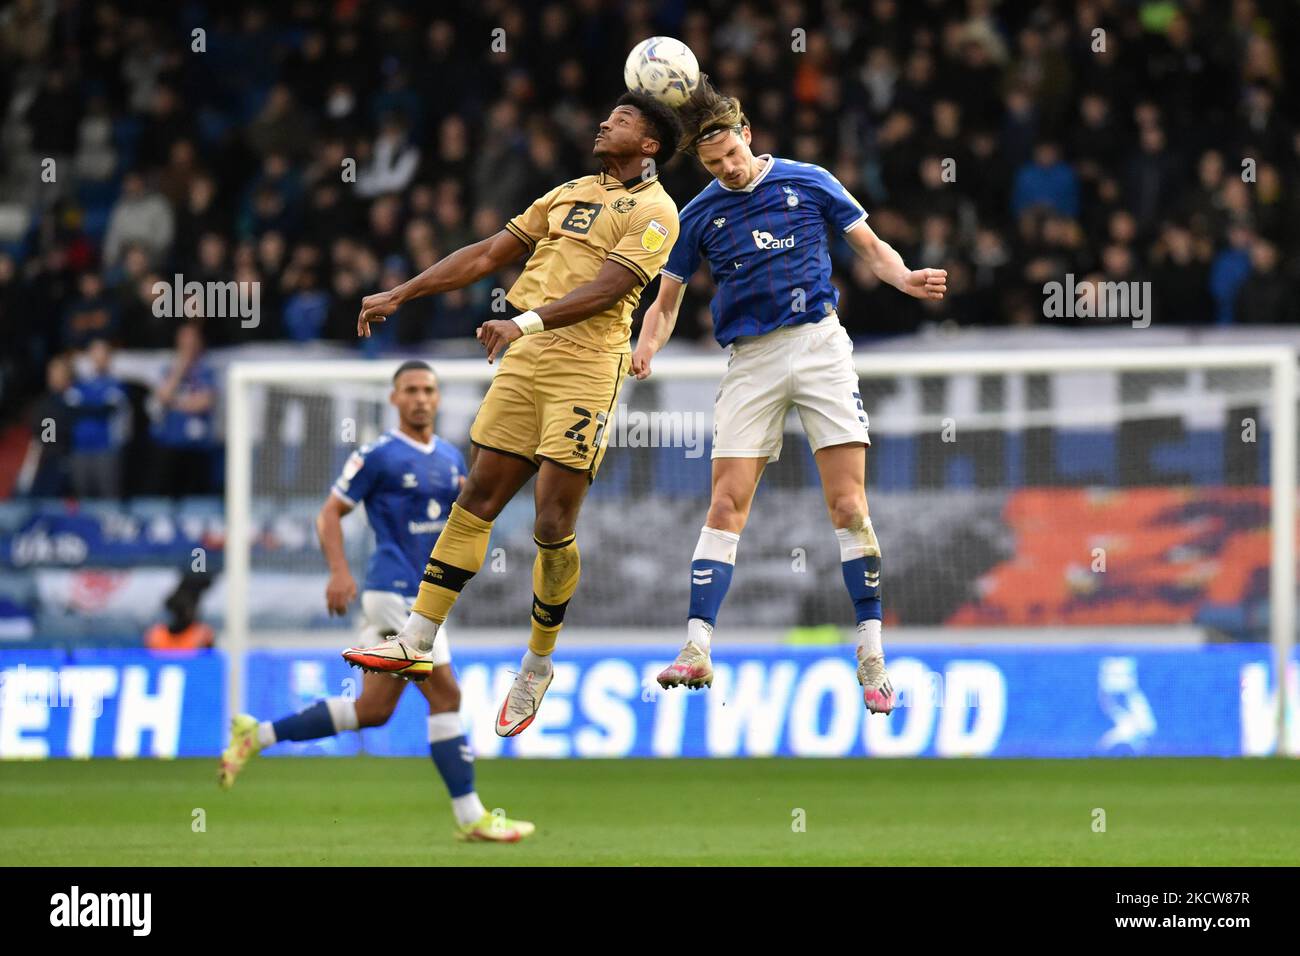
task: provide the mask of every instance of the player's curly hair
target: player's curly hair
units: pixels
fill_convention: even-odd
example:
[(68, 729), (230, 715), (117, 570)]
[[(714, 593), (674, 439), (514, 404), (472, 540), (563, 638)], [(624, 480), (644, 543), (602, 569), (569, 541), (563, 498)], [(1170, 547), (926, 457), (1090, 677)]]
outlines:
[(687, 101), (677, 111), (685, 132), (678, 146), (681, 151), (696, 154), (699, 145), (716, 135), (728, 131), (739, 131), (742, 127), (750, 125), (739, 99), (724, 94), (711, 84), (707, 74), (701, 74), (698, 86)]
[(683, 134), (682, 126), (676, 112), (671, 108), (650, 96), (629, 91), (623, 94), (617, 101), (616, 106), (628, 105), (637, 109), (642, 115), (660, 145), (653, 158), (658, 168), (664, 168), (677, 153), (677, 145)]

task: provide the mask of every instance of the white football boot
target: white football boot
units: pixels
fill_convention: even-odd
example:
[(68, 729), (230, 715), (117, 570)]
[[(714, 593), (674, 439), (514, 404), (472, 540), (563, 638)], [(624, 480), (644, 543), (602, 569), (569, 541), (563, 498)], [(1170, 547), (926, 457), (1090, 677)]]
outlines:
[(397, 636), (383, 641), (371, 647), (351, 647), (344, 650), (341, 655), (348, 663), (365, 671), (388, 674), (418, 682), (425, 680), (433, 670), (432, 648), (427, 652), (422, 653), (408, 645)]
[(548, 673), (540, 678), (534, 671), (523, 671), (516, 673), (515, 678), (499, 711), (495, 723), (495, 729), (498, 736), (511, 737), (519, 734), (533, 722), (542, 700), (554, 677), (554, 665)]
[(657, 682), (665, 689), (677, 686), (684, 686), (694, 689), (712, 686), (713, 672), (709, 650), (701, 647), (692, 640), (687, 640), (673, 663), (658, 675)]
[(860, 647), (857, 654), (857, 680), (863, 688), (863, 699), (869, 712), (889, 715), (896, 705), (896, 696), (888, 677), (883, 654), (864, 656)]

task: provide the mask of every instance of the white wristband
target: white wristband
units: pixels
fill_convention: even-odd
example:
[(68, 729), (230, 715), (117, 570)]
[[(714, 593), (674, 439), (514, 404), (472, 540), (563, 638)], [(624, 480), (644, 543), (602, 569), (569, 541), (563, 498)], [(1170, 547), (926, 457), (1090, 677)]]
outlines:
[(516, 323), (524, 335), (540, 332), (544, 330), (544, 326), (542, 318), (534, 311), (531, 310), (518, 316), (513, 317), (512, 321)]

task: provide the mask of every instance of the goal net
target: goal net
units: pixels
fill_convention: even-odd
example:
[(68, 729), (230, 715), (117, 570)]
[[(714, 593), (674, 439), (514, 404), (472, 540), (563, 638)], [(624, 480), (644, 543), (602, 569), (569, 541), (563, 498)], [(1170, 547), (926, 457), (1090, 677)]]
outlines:
[[(1293, 637), (1295, 600), (1296, 370), (1288, 348), (1242, 347), (930, 354), (859, 353), (862, 403), (871, 420), (868, 496), (883, 555), (882, 595), (891, 639), (1140, 641), (1193, 629), (1234, 640), (1272, 640), (1281, 655)], [(240, 363), (231, 368), (227, 431), (226, 644), (237, 653), (254, 633), (311, 632), (337, 644), (323, 600), (326, 571), (315, 540), (314, 517), (349, 453), (397, 425), (388, 397), (395, 362)], [(713, 399), (724, 365), (722, 358), (659, 356), (647, 381), (628, 380), (606, 432), (611, 447), (583, 508), (578, 530), (584, 573), (565, 630), (599, 634), (603, 641), (675, 640), (683, 626), (689, 597), (689, 561), (708, 506)], [(851, 627), (852, 615), (813, 456), (792, 412), (780, 458), (766, 468), (739, 550), (737, 572), (719, 620), (719, 633), (741, 638), (818, 638), (818, 629)], [(531, 483), (496, 521), (485, 566), (456, 608), (457, 628), (525, 630), (530, 606), (533, 504)], [(442, 385), (437, 434), (469, 453), (468, 429), (494, 369), (482, 360), (434, 361)], [(359, 583), (373, 542), (360, 509), (344, 522), (350, 564)]]

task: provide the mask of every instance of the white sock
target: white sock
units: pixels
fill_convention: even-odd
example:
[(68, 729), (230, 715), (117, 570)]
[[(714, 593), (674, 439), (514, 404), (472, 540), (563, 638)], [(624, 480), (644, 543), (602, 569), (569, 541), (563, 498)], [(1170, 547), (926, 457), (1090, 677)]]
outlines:
[[(464, 725), (459, 712), (444, 712), (429, 715), (427, 719), (427, 741), (432, 744), (461, 737), (464, 733)], [(453, 812), (458, 824), (464, 825), (477, 821), (486, 811), (476, 791), (452, 799)]]
[(522, 659), (521, 668), (524, 673), (531, 671), (539, 676), (549, 674), (552, 668), (551, 655), (539, 655), (528, 649)]
[(431, 744), (458, 737), (464, 735), (464, 726), (459, 712), (444, 712), (429, 715), (427, 719), (428, 741)]
[(712, 560), (731, 564), (735, 564), (740, 534), (719, 529), (703, 526), (691, 560)]
[(325, 700), (336, 733), (359, 729), (359, 722), (356, 712), (355, 700), (342, 697), (332, 697)]
[(412, 611), (398, 638), (421, 653), (427, 653), (431, 650), (439, 628), (439, 624), (419, 613)]
[(862, 658), (883, 655), (883, 650), (881, 636), (881, 620), (869, 619), (858, 623), (858, 658)]
[(268, 721), (261, 721), (258, 726), (258, 738), (259, 746), (263, 748), (274, 745), (277, 741), (276, 735), (272, 723)]
[(472, 792), (452, 799), (452, 807), (457, 823), (463, 826), (474, 822), (481, 818), (487, 811), (476, 792)]
[(692, 642), (705, 651), (709, 651), (711, 646), (711, 637), (713, 629), (708, 623), (698, 618), (690, 618), (688, 622), (688, 641)]

